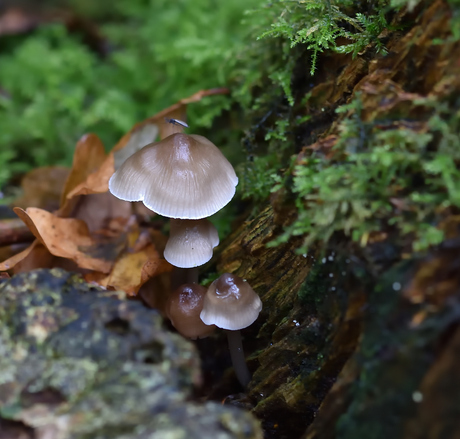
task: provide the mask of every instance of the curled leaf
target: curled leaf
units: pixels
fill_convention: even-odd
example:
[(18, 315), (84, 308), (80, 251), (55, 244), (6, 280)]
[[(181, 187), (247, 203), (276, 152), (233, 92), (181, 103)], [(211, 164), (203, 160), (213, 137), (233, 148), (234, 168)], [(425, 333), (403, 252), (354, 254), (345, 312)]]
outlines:
[(73, 260), (79, 267), (92, 270), (108, 273), (113, 265), (113, 261), (102, 257), (94, 257), (93, 255), (97, 254), (97, 248), (100, 243), (96, 242), (90, 235), (88, 228), (85, 222), (81, 220), (68, 218), (60, 218), (46, 211), (36, 208), (29, 208), (25, 210), (16, 207), (14, 211), (26, 224), (37, 239), (48, 249), (50, 253), (56, 256)]

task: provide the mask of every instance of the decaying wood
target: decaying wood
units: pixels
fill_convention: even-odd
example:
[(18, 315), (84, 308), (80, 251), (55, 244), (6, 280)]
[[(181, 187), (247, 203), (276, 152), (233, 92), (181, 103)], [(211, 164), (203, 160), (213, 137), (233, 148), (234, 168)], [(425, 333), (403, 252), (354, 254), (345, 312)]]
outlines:
[[(247, 338), (257, 340), (246, 348), (254, 375), (249, 387), (248, 398), (253, 410), (262, 421), (268, 438), (332, 439), (337, 438), (458, 438), (460, 413), (458, 402), (459, 383), (454, 371), (460, 367), (458, 352), (458, 327), (460, 320), (460, 250), (458, 221), (454, 221), (445, 243), (421, 258), (416, 255), (396, 255), (381, 263), (383, 257), (394, 244), (388, 239), (361, 249), (345, 239), (317, 246), (304, 255), (294, 252), (300, 242), (296, 239), (274, 248), (266, 246), (296, 214), (295, 209), (275, 199), (252, 220), (244, 224), (229, 237), (217, 261), (218, 272), (232, 272), (247, 279), (263, 300), (264, 308), (258, 321), (246, 331)], [(394, 128), (402, 127), (418, 132), (425, 130), (420, 107), (413, 102), (419, 98), (429, 96), (434, 100), (460, 96), (460, 44), (449, 38), (450, 9), (447, 2), (439, 0), (423, 6), (403, 32), (394, 33), (387, 43), (388, 55), (362, 54), (354, 60), (338, 56), (335, 70), (341, 72), (337, 78), (330, 73), (318, 79), (311, 92), (310, 105), (335, 107), (354, 91), (361, 93), (363, 119)], [(312, 129), (320, 142), (305, 146), (298, 158), (300, 164), (309, 149), (319, 149), (327, 155), (339, 134), (334, 126), (316, 124), (313, 116)], [(388, 120), (388, 114), (401, 114), (400, 120)], [(436, 39), (444, 43), (431, 44)]]

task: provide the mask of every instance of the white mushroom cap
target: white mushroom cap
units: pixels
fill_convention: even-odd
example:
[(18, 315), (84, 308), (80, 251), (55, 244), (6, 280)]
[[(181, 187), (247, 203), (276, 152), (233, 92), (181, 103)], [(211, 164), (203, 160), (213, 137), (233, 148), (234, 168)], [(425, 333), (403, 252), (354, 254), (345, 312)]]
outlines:
[(174, 266), (182, 268), (190, 268), (199, 266), (204, 264), (212, 258), (213, 252), (213, 248), (219, 244), (219, 239), (217, 230), (211, 222), (207, 219), (195, 220), (189, 220), (171, 219), (170, 226), (170, 236), (167, 242), (164, 252), (165, 259)]
[(218, 148), (211, 142), (202, 136), (177, 133), (171, 135), (160, 141), (146, 146), (126, 160), (110, 179), (109, 184), (110, 193), (123, 200), (130, 201), (143, 201), (146, 207), (159, 214), (170, 218), (191, 219), (200, 219), (213, 215), (228, 203), (234, 195), (238, 179), (232, 166)]
[(207, 326), (200, 318), (200, 313), (202, 309), (204, 297), (206, 293), (206, 288), (197, 284), (183, 284), (171, 293), (166, 304), (165, 312), (174, 327), (184, 336), (190, 338), (204, 338), (211, 334), (215, 329), (215, 325)]
[(218, 327), (229, 330), (237, 330), (242, 329), (252, 324), (257, 318), (262, 308), (262, 302), (258, 296), (247, 282), (240, 277), (227, 273), (225, 273), (211, 284), (207, 292), (204, 300), (203, 309), (200, 315), (201, 319), (205, 324), (210, 325), (214, 324)]

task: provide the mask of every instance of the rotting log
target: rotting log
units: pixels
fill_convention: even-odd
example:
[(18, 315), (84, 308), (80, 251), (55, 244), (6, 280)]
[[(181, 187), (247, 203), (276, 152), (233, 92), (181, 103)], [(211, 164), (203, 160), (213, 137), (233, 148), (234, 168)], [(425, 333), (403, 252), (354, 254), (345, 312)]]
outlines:
[(233, 272), (246, 279), (261, 297), (264, 307), (258, 321), (244, 332), (247, 340), (246, 349), (253, 349), (248, 359), (254, 374), (246, 396), (254, 407), (253, 412), (260, 418), (269, 437), (298, 437), (313, 420), (315, 413), (345, 362), (355, 349), (360, 332), (362, 308), (364, 301), (364, 289), (359, 285), (353, 285), (354, 274), (350, 268), (350, 260), (333, 252), (326, 253), (317, 260), (317, 251), (310, 254), (296, 254), (296, 242), (292, 242), (269, 249), (265, 246), (274, 236), (278, 228), (272, 207), (266, 207), (255, 219), (242, 225), (229, 239), (217, 262), (218, 272)]
[[(215, 264), (219, 272), (232, 272), (247, 279), (262, 299), (264, 308), (258, 322), (245, 331), (249, 364), (254, 373), (246, 398), (234, 397), (235, 403), (253, 407), (253, 412), (262, 420), (267, 438), (312, 439), (355, 438), (460, 438), (459, 380), (457, 371), (460, 367), (458, 326), (460, 322), (460, 226), (455, 211), (448, 213), (445, 243), (422, 254), (411, 253), (394, 231), (383, 233), (381, 238), (361, 248), (342, 235), (336, 236), (326, 245), (317, 245), (304, 255), (296, 253), (301, 237), (274, 248), (265, 246), (297, 215), (294, 208), (275, 199), (251, 220), (242, 225), (226, 240)], [(322, 65), (335, 67), (321, 75), (312, 89), (308, 105), (332, 111), (354, 92), (361, 92), (363, 121), (380, 124), (379, 129), (409, 129), (416, 133), (425, 132), (428, 108), (421, 108), (416, 100), (428, 97), (434, 101), (459, 99), (460, 93), (460, 43), (450, 37), (450, 9), (447, 2), (439, 0), (434, 2), (422, 2), (412, 14), (403, 13), (395, 18), (401, 30), (389, 34), (386, 43), (389, 53), (384, 55), (366, 52), (355, 58), (331, 55)], [(323, 115), (313, 114), (304, 138), (329, 153), (339, 133), (333, 119), (325, 124)], [(298, 158), (300, 164), (304, 158), (305, 150), (313, 147), (307, 143)]]

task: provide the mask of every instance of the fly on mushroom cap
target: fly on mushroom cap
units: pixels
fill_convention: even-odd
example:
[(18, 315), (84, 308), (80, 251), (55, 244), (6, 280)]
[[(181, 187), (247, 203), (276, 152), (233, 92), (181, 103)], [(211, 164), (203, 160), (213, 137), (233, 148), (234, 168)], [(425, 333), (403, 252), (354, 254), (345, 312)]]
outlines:
[(217, 230), (210, 221), (206, 219), (196, 220), (189, 220), (171, 219), (170, 226), (170, 236), (167, 242), (164, 252), (165, 259), (174, 266), (182, 268), (193, 268), (204, 264), (212, 258), (213, 252), (213, 248), (219, 244), (219, 239)]
[(203, 309), (200, 315), (203, 322), (208, 325), (214, 324), (218, 327), (229, 330), (237, 330), (242, 329), (252, 324), (257, 318), (262, 308), (261, 300), (248, 283), (241, 278), (233, 274), (225, 273), (211, 284), (208, 289), (204, 300)]
[(189, 338), (203, 338), (211, 334), (215, 329), (215, 325), (206, 325), (200, 318), (200, 314), (203, 304), (203, 300), (207, 290), (203, 286), (196, 284), (184, 284), (172, 292), (169, 297), (166, 306), (166, 313), (172, 324), (177, 330), (182, 335)]
[(146, 146), (126, 160), (110, 179), (109, 188), (111, 193), (122, 200), (131, 201), (141, 201), (151, 210), (161, 215), (172, 218), (189, 219), (200, 219), (213, 215), (228, 203), (234, 195), (238, 179), (232, 166), (218, 148), (203, 136), (178, 133), (171, 135), (160, 141)]

